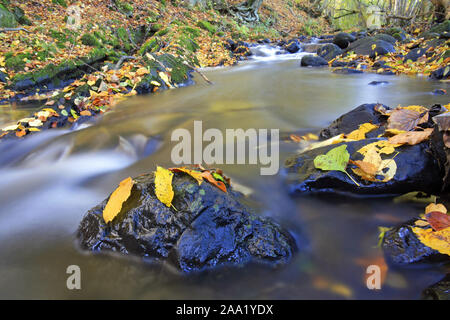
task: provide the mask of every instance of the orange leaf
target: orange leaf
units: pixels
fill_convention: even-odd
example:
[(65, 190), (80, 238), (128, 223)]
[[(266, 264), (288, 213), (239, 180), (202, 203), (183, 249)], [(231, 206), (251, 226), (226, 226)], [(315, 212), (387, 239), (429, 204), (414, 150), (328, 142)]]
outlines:
[(205, 171), (203, 172), (202, 173), (202, 177), (208, 181), (213, 184), (218, 188), (224, 192), (227, 193), (227, 190), (225, 185), (223, 182), (215, 180), (210, 171)]
[(118, 215), (122, 208), (123, 203), (129, 198), (134, 182), (131, 177), (129, 177), (120, 182), (119, 186), (111, 195), (103, 211), (103, 217), (106, 223), (111, 221)]
[(433, 131), (433, 128), (428, 128), (423, 131), (410, 131), (398, 134), (394, 136), (389, 138), (388, 141), (392, 144), (405, 144), (414, 145), (420, 143), (429, 138)]

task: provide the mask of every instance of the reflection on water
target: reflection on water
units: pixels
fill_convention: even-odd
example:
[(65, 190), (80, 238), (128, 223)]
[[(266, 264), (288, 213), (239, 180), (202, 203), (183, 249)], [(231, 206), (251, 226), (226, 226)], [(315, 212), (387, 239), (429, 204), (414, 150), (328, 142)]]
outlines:
[[(170, 141), (170, 133), (177, 128), (193, 129), (193, 120), (203, 120), (203, 129), (268, 128), (288, 132), (322, 127), (341, 114), (362, 103), (380, 102), (390, 106), (416, 104), (448, 103), (446, 96), (432, 96), (430, 91), (447, 85), (422, 79), (371, 75), (336, 75), (325, 69), (300, 69), (298, 59), (278, 62), (261, 60), (244, 64), (237, 67), (206, 70), (206, 74), (216, 85), (210, 86), (197, 79), (197, 85), (150, 96), (133, 98), (105, 116), (95, 125), (75, 131), (52, 130), (30, 137), (18, 144), (5, 142), (0, 144), (0, 298), (255, 298), (291, 299), (302, 298), (418, 298), (422, 289), (438, 280), (443, 272), (437, 268), (425, 271), (420, 268), (402, 269), (390, 268), (381, 291), (369, 291), (365, 285), (364, 276), (367, 264), (381, 261), (381, 251), (376, 248), (378, 226), (388, 226), (417, 215), (424, 208), (410, 204), (394, 204), (388, 199), (361, 200), (311, 196), (292, 198), (286, 195), (280, 175), (260, 177), (258, 165), (226, 165), (220, 166), (236, 183), (252, 190), (252, 201), (261, 214), (272, 216), (289, 229), (297, 240), (300, 250), (291, 264), (275, 271), (253, 265), (242, 270), (222, 270), (199, 275), (178, 276), (163, 266), (151, 266), (125, 259), (89, 255), (78, 251), (74, 242), (74, 233), (84, 213), (105, 198), (123, 178), (154, 170), (156, 165), (171, 166), (170, 155), (173, 145)], [(66, 267), (73, 264), (81, 266), (82, 290), (73, 292), (66, 289)], [(297, 149), (295, 144), (282, 142), (280, 146), (280, 162)], [(388, 85), (371, 87), (368, 83), (375, 80), (388, 80)]]

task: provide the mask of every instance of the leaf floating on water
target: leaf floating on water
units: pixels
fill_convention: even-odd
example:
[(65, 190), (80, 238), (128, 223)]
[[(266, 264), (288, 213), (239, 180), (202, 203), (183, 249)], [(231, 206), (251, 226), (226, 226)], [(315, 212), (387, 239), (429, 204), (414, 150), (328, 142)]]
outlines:
[(335, 170), (336, 171), (340, 171), (346, 174), (355, 184), (359, 186), (359, 184), (350, 176), (346, 170), (346, 168), (349, 162), (350, 156), (347, 150), (347, 146), (345, 144), (330, 150), (324, 155), (318, 155), (314, 160), (314, 164), (315, 168), (327, 171)]
[(163, 167), (157, 166), (157, 169), (155, 173), (155, 193), (158, 199), (164, 204), (168, 207), (172, 207), (172, 201), (174, 196), (174, 192), (172, 186), (173, 173)]
[(351, 139), (358, 140), (362, 140), (366, 138), (366, 134), (378, 128), (378, 126), (370, 123), (364, 123), (360, 125), (359, 128), (346, 135), (346, 138)]
[(425, 229), (418, 227), (413, 227), (412, 229), (420, 241), (425, 245), (443, 254), (450, 255), (450, 228), (448, 227), (439, 231), (434, 231), (430, 228)]
[(203, 181), (203, 177), (201, 172), (195, 170), (191, 170), (184, 167), (179, 167), (181, 168), (170, 168), (169, 170), (173, 172), (182, 172), (186, 173), (192, 177), (197, 181), (200, 186)]
[(106, 223), (111, 221), (118, 215), (122, 208), (123, 203), (129, 198), (134, 182), (131, 177), (129, 177), (120, 182), (119, 186), (111, 195), (103, 211), (103, 217)]
[(410, 131), (398, 134), (390, 138), (389, 139), (388, 141), (393, 144), (404, 144), (415, 145), (420, 143), (428, 139), (434, 130), (432, 128), (428, 128), (423, 131)]
[(221, 181), (217, 181), (213, 176), (210, 171), (203, 171), (201, 176), (211, 183), (224, 192), (227, 193), (227, 189), (225, 184)]

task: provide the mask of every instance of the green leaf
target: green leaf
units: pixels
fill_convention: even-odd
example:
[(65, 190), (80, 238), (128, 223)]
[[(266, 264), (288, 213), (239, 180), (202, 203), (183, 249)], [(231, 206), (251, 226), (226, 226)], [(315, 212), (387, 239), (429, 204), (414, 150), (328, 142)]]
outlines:
[(68, 116), (68, 112), (66, 110), (62, 110), (61, 113), (63, 116)]
[(344, 144), (338, 147), (332, 149), (325, 154), (317, 156), (314, 160), (314, 164), (317, 169), (325, 170), (327, 171), (331, 170), (335, 170), (345, 172), (348, 163), (350, 158), (350, 156), (347, 150), (347, 145)]
[(70, 112), (71, 110), (71, 115), (72, 115), (74, 119), (78, 119), (79, 116), (77, 115), (75, 110), (71, 109)]
[(327, 171), (335, 170), (336, 171), (340, 171), (348, 175), (355, 184), (359, 186), (359, 184), (347, 173), (346, 168), (350, 159), (350, 155), (347, 150), (347, 145), (344, 144), (340, 146), (329, 150), (326, 154), (322, 155), (318, 155), (314, 160), (314, 164), (315, 168)]
[(215, 172), (212, 173), (212, 174), (215, 179), (219, 181), (221, 181), (225, 183), (226, 183), (226, 182), (223, 177), (219, 174)]

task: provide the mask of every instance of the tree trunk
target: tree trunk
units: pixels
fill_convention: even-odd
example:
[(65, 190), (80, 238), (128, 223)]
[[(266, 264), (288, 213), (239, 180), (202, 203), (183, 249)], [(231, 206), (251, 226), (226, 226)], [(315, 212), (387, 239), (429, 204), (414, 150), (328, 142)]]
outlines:
[(263, 0), (248, 0), (238, 5), (231, 8), (231, 9), (235, 14), (237, 16), (242, 20), (246, 22), (258, 22), (259, 20), (258, 11), (262, 4)]

